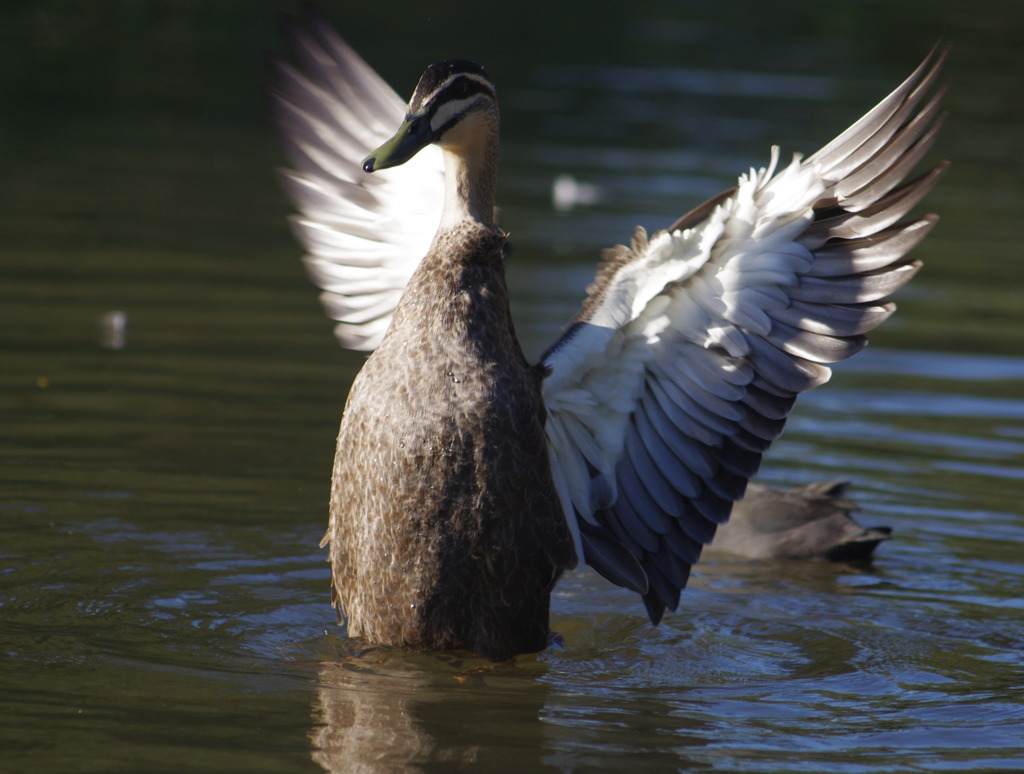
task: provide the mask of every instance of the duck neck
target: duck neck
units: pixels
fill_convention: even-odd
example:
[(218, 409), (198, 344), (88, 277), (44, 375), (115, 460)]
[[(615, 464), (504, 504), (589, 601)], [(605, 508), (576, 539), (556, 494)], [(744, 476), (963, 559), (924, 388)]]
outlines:
[(446, 137), (440, 148), (444, 151), (445, 173), (445, 198), (440, 230), (448, 230), (467, 220), (477, 222), (489, 228), (496, 228), (494, 217), (498, 160), (499, 156), (498, 139), (498, 119), (496, 114), (478, 115), (476, 122), (462, 131), (457, 131), (453, 137)]

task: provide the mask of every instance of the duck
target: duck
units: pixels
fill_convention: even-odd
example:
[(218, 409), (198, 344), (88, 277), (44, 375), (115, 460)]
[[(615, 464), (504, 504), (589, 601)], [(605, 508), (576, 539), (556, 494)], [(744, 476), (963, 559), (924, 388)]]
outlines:
[[(818, 505), (842, 494), (834, 486), (790, 497), (748, 485), (801, 393), (827, 382), (832, 366), (864, 348), (868, 334), (895, 311), (890, 296), (917, 274), (922, 262), (906, 256), (933, 229), (938, 216), (910, 214), (949, 166), (943, 161), (906, 180), (933, 145), (943, 121), (939, 75), (947, 52), (936, 47), (892, 93), (816, 153), (784, 163), (776, 146), (767, 164), (653, 234), (638, 227), (629, 241), (604, 251), (580, 310), (537, 362), (528, 362), (516, 337), (504, 271), (509, 239), (494, 214), (500, 145), (497, 89), (483, 66), (466, 60), (448, 59), (427, 67), (406, 104), (317, 11), (287, 25), (293, 57), (274, 58), (273, 114), (289, 165), (280, 180), (298, 212), (290, 222), (341, 346), (369, 354), (348, 393), (335, 449), (327, 530), (320, 548), (329, 547), (332, 604), (349, 637), (371, 645), (418, 651), (467, 651), (499, 661), (548, 647), (551, 593), (563, 573), (583, 562), (612, 583), (639, 594), (652, 625), (677, 608), (692, 568), (741, 501), (763, 515), (731, 546), (752, 555), (780, 555), (779, 525), (820, 521)], [(851, 537), (833, 523), (800, 551), (824, 555)], [(888, 535), (883, 529), (860, 540), (862, 554)]]
[(706, 549), (744, 559), (823, 560), (846, 563), (864, 563), (870, 560), (875, 549), (881, 542), (891, 539), (892, 529), (886, 526), (862, 527), (850, 515), (860, 508), (847, 495), (848, 481), (822, 481), (786, 489), (750, 481), (743, 498), (735, 503), (728, 520), (718, 525), (714, 538)]

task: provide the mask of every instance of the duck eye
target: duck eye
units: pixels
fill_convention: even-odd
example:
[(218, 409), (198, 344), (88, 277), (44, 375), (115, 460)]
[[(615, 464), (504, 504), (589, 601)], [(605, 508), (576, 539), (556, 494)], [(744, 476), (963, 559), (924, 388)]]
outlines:
[(455, 95), (460, 98), (468, 95), (469, 91), (469, 86), (468, 81), (462, 80), (455, 83)]

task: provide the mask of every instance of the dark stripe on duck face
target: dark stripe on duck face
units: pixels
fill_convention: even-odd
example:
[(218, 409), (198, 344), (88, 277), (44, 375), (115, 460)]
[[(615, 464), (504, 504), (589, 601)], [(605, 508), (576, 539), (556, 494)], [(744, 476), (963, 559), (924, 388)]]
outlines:
[(430, 132), (433, 137), (438, 137), (459, 121), (467, 112), (489, 105), (493, 106), (496, 99), (495, 91), (482, 68), (470, 62), (458, 60), (451, 60), (431, 66), (420, 80), (410, 104), (408, 119), (418, 118), (429, 122)]
[(409, 112), (414, 113), (418, 112), (426, 102), (430, 101), (433, 97), (445, 84), (454, 80), (454, 76), (461, 74), (467, 75), (475, 80), (488, 86), (492, 97), (494, 93), (486, 72), (481, 66), (467, 60), (452, 59), (439, 62), (428, 67), (420, 79), (410, 101)]

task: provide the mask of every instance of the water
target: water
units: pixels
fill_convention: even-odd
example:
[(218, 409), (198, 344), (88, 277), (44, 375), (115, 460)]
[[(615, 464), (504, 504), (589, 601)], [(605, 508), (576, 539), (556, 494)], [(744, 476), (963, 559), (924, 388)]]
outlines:
[[(510, 665), (382, 652), (352, 653), (327, 606), (327, 568), (317, 544), (326, 523), (327, 480), (344, 393), (362, 358), (336, 348), (283, 221), (288, 208), (269, 171), (280, 163), (260, 96), (263, 51), (280, 48), (275, 14), (294, 7), (282, 2), (20, 2), (0, 9), (0, 215), (4, 368), (0, 381), (0, 771), (283, 771), (500, 770), (941, 771), (1015, 770), (1024, 765), (1024, 301), (1016, 224), (1023, 201), (1021, 8), (1015, 3), (732, 4), (670, 3), (615, 7), (596, 20), (590, 5), (403, 4), (383, 26), (374, 8), (330, 10), (343, 32), (404, 92), (426, 62), (453, 54), (481, 59), (498, 82), (503, 105), (502, 206), (515, 243), (511, 280), (525, 348), (539, 353), (574, 311), (600, 248), (627, 239), (635, 223), (657, 228), (767, 158), (769, 144), (811, 151), (902, 79), (939, 36), (951, 41), (949, 119), (936, 154), (955, 163), (928, 203), (943, 221), (918, 253), (927, 267), (899, 297), (900, 311), (826, 387), (805, 397), (761, 476), (783, 484), (848, 478), (869, 522), (896, 529), (871, 568), (708, 557), (683, 597), (680, 612), (651, 628), (637, 598), (584, 571), (570, 573), (555, 593), (552, 618), (566, 645)], [(593, 189), (599, 201), (560, 214), (551, 207), (551, 182), (562, 173)]]

